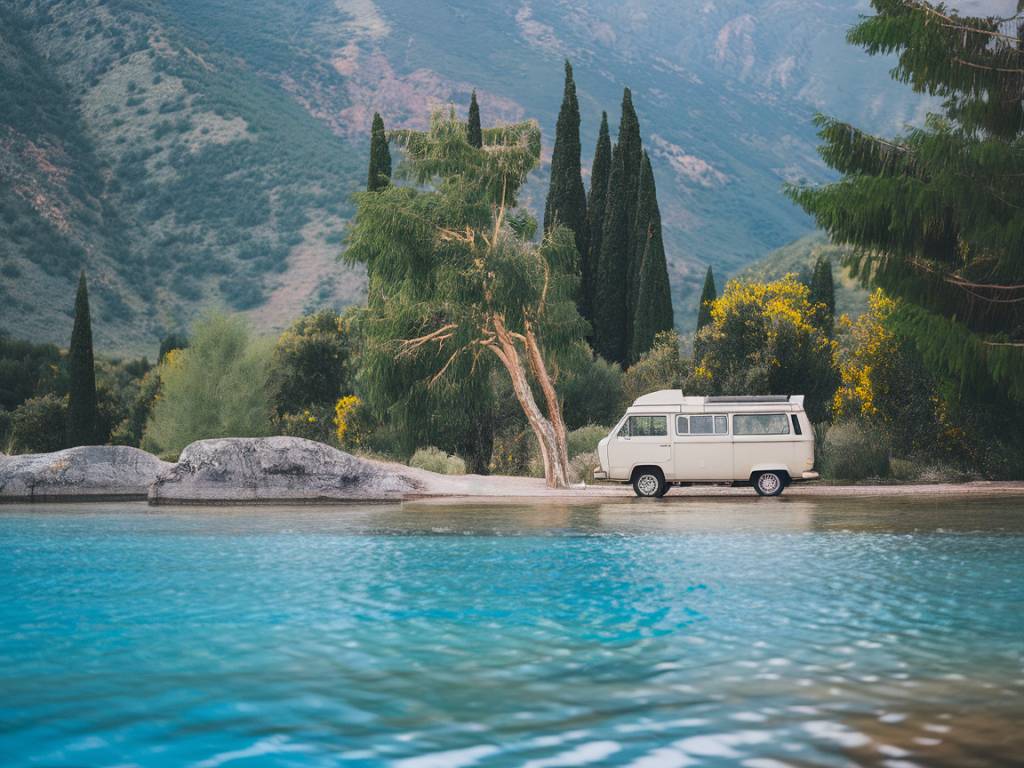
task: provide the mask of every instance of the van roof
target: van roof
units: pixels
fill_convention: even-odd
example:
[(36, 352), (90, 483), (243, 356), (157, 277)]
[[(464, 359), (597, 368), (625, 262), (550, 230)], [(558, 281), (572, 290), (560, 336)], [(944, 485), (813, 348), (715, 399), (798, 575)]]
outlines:
[(780, 405), (786, 404), (803, 409), (804, 395), (714, 396), (685, 396), (681, 390), (660, 390), (642, 396), (636, 399), (632, 406), (665, 406), (695, 408), (701, 409), (707, 406), (749, 406), (762, 407), (773, 404)]

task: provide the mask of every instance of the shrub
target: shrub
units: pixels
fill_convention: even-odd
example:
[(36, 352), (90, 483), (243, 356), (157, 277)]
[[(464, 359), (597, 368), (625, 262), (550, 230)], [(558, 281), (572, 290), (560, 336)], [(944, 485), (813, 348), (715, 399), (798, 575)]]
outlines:
[(252, 341), (242, 319), (212, 314), (198, 323), (189, 348), (169, 352), (158, 369), (162, 387), (145, 430), (142, 444), (145, 449), (158, 454), (177, 452), (195, 440), (217, 437), (267, 435), (271, 429), (268, 379), (271, 350), (267, 344)]
[(543, 470), (539, 457), (535, 456), (537, 450), (536, 439), (530, 429), (502, 431), (495, 435), (491, 461), (489, 468), (492, 473), (506, 475), (543, 477)]
[(299, 413), (306, 409), (335, 403), (348, 388), (349, 356), (349, 341), (342, 318), (335, 311), (327, 309), (299, 319), (279, 337), (274, 350), (272, 379), (274, 390), (274, 404), (279, 413)]
[(571, 459), (569, 465), (569, 469), (570, 481), (574, 483), (593, 483), (594, 479), (593, 475), (594, 471), (600, 467), (598, 455), (596, 451), (578, 454)]
[(601, 421), (617, 421), (623, 409), (631, 405), (638, 397), (654, 391), (680, 388), (682, 380), (688, 375), (687, 364), (680, 355), (678, 334), (674, 331), (665, 331), (656, 335), (652, 348), (641, 356), (625, 373), (622, 378), (622, 398), (619, 406), (609, 419)]
[(610, 433), (610, 427), (589, 425), (569, 432), (567, 436), (568, 454), (570, 458), (583, 454), (596, 452), (598, 443)]
[(620, 405), (622, 398), (622, 372), (618, 365), (610, 363), (599, 357), (593, 357), (589, 349), (583, 344), (582, 353), (563, 368), (563, 375), (558, 383), (558, 390), (563, 399), (563, 417), (568, 428), (572, 429), (591, 424), (607, 423), (617, 419), (621, 414)]
[(825, 475), (833, 479), (852, 480), (859, 480), (884, 477), (888, 474), (890, 458), (890, 440), (884, 430), (875, 423), (857, 420), (832, 425), (827, 431), (822, 449), (822, 468)]
[(15, 410), (11, 417), (11, 429), (10, 442), (13, 453), (37, 453), (57, 451), (65, 447), (68, 410), (68, 398), (48, 394), (42, 396), (28, 399)]
[(409, 466), (422, 469), (440, 474), (453, 475), (462, 475), (466, 473), (466, 465), (464, 460), (457, 456), (447, 454), (439, 449), (433, 447), (419, 448), (413, 455), (409, 462)]
[(335, 440), (334, 408), (328, 404), (304, 409), (300, 412), (286, 413), (275, 418), (274, 423), (279, 434), (308, 439), (327, 444), (334, 444)]

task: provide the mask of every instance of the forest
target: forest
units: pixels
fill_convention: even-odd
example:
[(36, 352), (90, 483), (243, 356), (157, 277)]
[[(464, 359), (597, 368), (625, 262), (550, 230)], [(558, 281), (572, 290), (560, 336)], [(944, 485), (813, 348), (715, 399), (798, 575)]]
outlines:
[[(678, 323), (673, 312), (654, 173), (630, 90), (624, 89), (615, 142), (604, 114), (585, 187), (574, 74), (568, 61), (542, 220), (519, 204), (518, 193), (540, 163), (540, 128), (534, 121), (488, 126), (474, 92), (464, 117), (452, 107), (433, 112), (426, 131), (388, 130), (379, 114), (373, 119), (366, 190), (357, 194), (342, 260), (367, 270), (367, 302), (341, 312), (326, 309), (300, 318), (277, 339), (259, 339), (239, 316), (208, 313), (183, 337), (166, 337), (156, 362), (93, 357), (86, 273), (75, 300), (75, 326), (68, 351), (0, 336), (0, 432), (6, 452), (32, 452), (97, 442), (135, 445), (170, 458), (191, 441), (207, 437), (291, 434), (437, 471), (536, 475), (555, 487), (592, 479), (596, 445), (635, 397), (660, 388), (681, 388), (688, 394), (804, 394), (816, 432), (819, 465), (826, 479), (916, 481), (1024, 477), (1024, 194), (1018, 179), (1024, 171), (1024, 45), (992, 19), (953, 17), (935, 5), (874, 1), (875, 12), (850, 31), (848, 40), (871, 53), (897, 54), (896, 80), (941, 99), (942, 110), (902, 136), (880, 138), (820, 115), (821, 156), (839, 175), (834, 183), (785, 189), (841, 249), (820, 258), (808, 270), (772, 279), (731, 279), (719, 288), (709, 266), (697, 317)], [(854, 318), (837, 311), (833, 269), (848, 267), (870, 292), (867, 311)]]

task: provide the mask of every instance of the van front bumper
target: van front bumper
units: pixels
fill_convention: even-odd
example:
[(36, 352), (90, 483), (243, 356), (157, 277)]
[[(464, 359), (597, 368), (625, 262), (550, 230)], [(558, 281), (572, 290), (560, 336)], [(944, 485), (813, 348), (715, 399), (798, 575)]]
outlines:
[(820, 476), (818, 472), (812, 471), (806, 471), (801, 474), (801, 480), (817, 480)]
[(607, 473), (604, 471), (599, 469), (595, 470), (593, 474), (594, 480), (607, 480)]

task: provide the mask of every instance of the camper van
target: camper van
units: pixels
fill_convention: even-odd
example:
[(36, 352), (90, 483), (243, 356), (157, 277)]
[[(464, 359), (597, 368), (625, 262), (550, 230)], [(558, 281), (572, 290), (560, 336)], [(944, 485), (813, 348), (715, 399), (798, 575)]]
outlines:
[(595, 479), (631, 483), (638, 497), (662, 497), (671, 486), (701, 483), (752, 485), (761, 496), (778, 496), (790, 482), (818, 479), (814, 466), (814, 435), (803, 406), (804, 396), (684, 396), (681, 390), (664, 390), (638, 397), (609, 435), (599, 443), (600, 470), (595, 471)]

